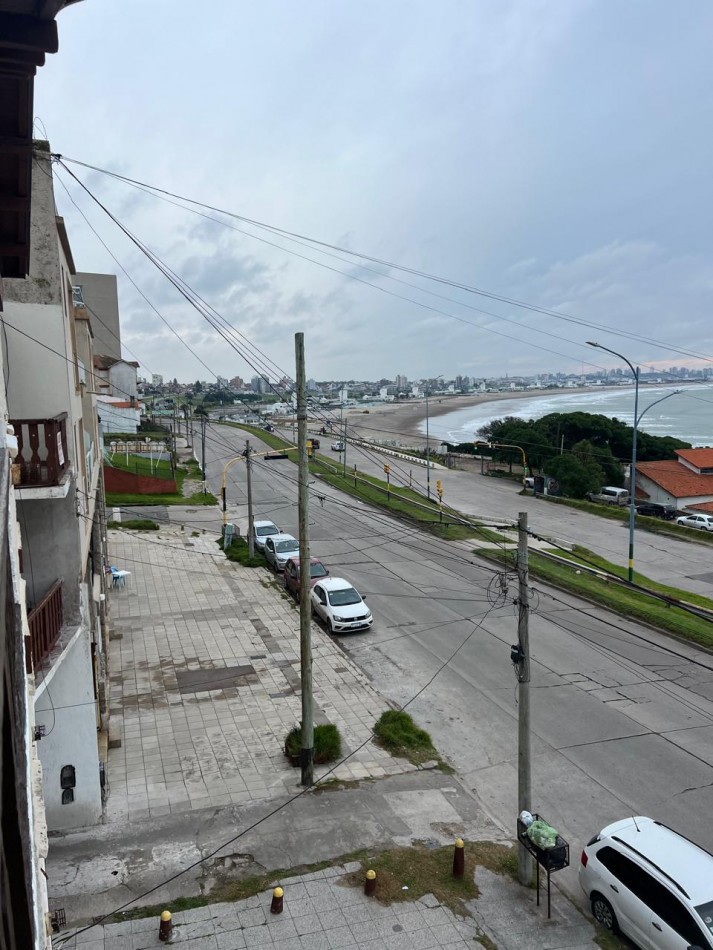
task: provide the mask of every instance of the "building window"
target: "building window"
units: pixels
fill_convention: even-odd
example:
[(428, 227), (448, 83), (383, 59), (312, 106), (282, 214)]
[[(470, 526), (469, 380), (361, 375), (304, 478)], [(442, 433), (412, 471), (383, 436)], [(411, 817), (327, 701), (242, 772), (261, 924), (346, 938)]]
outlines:
[(73, 789), (76, 785), (76, 775), (74, 766), (70, 765), (64, 765), (61, 770), (61, 786), (63, 790)]
[(62, 805), (70, 804), (74, 802), (74, 790), (71, 788), (65, 788), (62, 793)]

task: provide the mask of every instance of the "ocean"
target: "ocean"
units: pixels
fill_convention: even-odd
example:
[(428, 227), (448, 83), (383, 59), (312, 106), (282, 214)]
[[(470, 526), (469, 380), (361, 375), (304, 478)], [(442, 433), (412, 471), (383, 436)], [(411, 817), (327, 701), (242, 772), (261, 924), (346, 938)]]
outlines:
[[(629, 425), (633, 425), (634, 407), (634, 387), (623, 387), (611, 390), (583, 392), (558, 390), (544, 395), (521, 395), (511, 399), (486, 402), (439, 416), (432, 416), (429, 422), (430, 437), (439, 441), (460, 442), (473, 441), (479, 429), (494, 419), (512, 415), (525, 419), (536, 419), (553, 412), (563, 413), (581, 411), (615, 417)], [(645, 413), (639, 425), (640, 430), (656, 436), (672, 436), (697, 447), (713, 445), (713, 385), (687, 385), (682, 392), (666, 400)], [(671, 392), (674, 386), (640, 386), (639, 397), (639, 414), (663, 395)], [(420, 425), (421, 432), (426, 432), (425, 419)]]

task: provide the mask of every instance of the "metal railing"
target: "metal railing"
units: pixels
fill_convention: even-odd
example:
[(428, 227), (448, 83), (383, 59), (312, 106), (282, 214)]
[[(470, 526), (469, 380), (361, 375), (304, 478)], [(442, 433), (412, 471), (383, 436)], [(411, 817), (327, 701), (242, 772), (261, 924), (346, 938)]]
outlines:
[(36, 670), (41, 663), (52, 650), (59, 638), (63, 623), (63, 582), (59, 579), (36, 606), (29, 612), (28, 619), (30, 631), (32, 668)]
[(11, 419), (18, 441), (18, 452), (15, 462), (20, 465), (20, 482), (18, 487), (49, 487), (59, 485), (69, 467), (69, 463), (66, 428), (67, 413), (62, 413), (50, 419)]

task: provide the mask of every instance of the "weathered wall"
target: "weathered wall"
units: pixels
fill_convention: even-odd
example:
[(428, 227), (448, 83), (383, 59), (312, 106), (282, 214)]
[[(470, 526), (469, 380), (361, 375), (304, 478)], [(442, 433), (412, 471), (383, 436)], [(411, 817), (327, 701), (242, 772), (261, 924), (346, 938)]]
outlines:
[(121, 359), (120, 330), (117, 283), (116, 275), (79, 272), (72, 277), (73, 284), (81, 286), (84, 301), (89, 313), (94, 339), (94, 354)]
[[(96, 824), (101, 820), (102, 810), (96, 714), (89, 632), (83, 625), (70, 645), (52, 671), (52, 676), (38, 687), (35, 708), (36, 722), (46, 726), (47, 735), (39, 741), (39, 753), (43, 771), (43, 781), (47, 822), (50, 831), (59, 831)], [(74, 766), (75, 772), (74, 802), (62, 805), (61, 770), (66, 765)]]
[(18, 503), (19, 518), (23, 539), (23, 564), (29, 605), (37, 604), (56, 581), (61, 578), (64, 582), (63, 596), (65, 619), (79, 619), (79, 596), (78, 585), (82, 570), (80, 535), (80, 523), (77, 514), (77, 498), (71, 487), (66, 498), (59, 498), (23, 500)]

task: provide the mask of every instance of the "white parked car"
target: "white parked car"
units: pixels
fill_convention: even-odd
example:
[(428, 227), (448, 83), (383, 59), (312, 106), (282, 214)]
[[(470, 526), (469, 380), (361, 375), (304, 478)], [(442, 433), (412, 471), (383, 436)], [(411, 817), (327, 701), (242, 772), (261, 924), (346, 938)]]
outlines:
[(281, 533), (279, 528), (272, 522), (268, 520), (255, 520), (253, 523), (253, 537), (255, 548), (260, 551), (264, 551), (265, 543), (268, 537), (274, 536)]
[(693, 514), (676, 518), (676, 523), (680, 525), (692, 528), (696, 528), (708, 531), (713, 531), (713, 515), (701, 514)]
[(332, 443), (331, 448), (332, 451), (341, 452), (345, 450), (345, 443), (339, 440)]
[(323, 579), (313, 587), (311, 594), (311, 606), (312, 614), (322, 619), (331, 634), (368, 629), (374, 624), (372, 614), (359, 592), (345, 579), (336, 577)]
[(623, 933), (644, 950), (711, 950), (713, 946), (713, 856), (695, 844), (659, 822), (647, 817), (630, 817), (609, 825), (588, 842), (582, 853), (579, 874), (580, 885), (590, 901), (594, 918), (610, 931)]
[(299, 557), (299, 541), (290, 535), (281, 533), (267, 538), (264, 547), (264, 552), (268, 565), (276, 572), (280, 572), (284, 571), (287, 561), (292, 558)]

